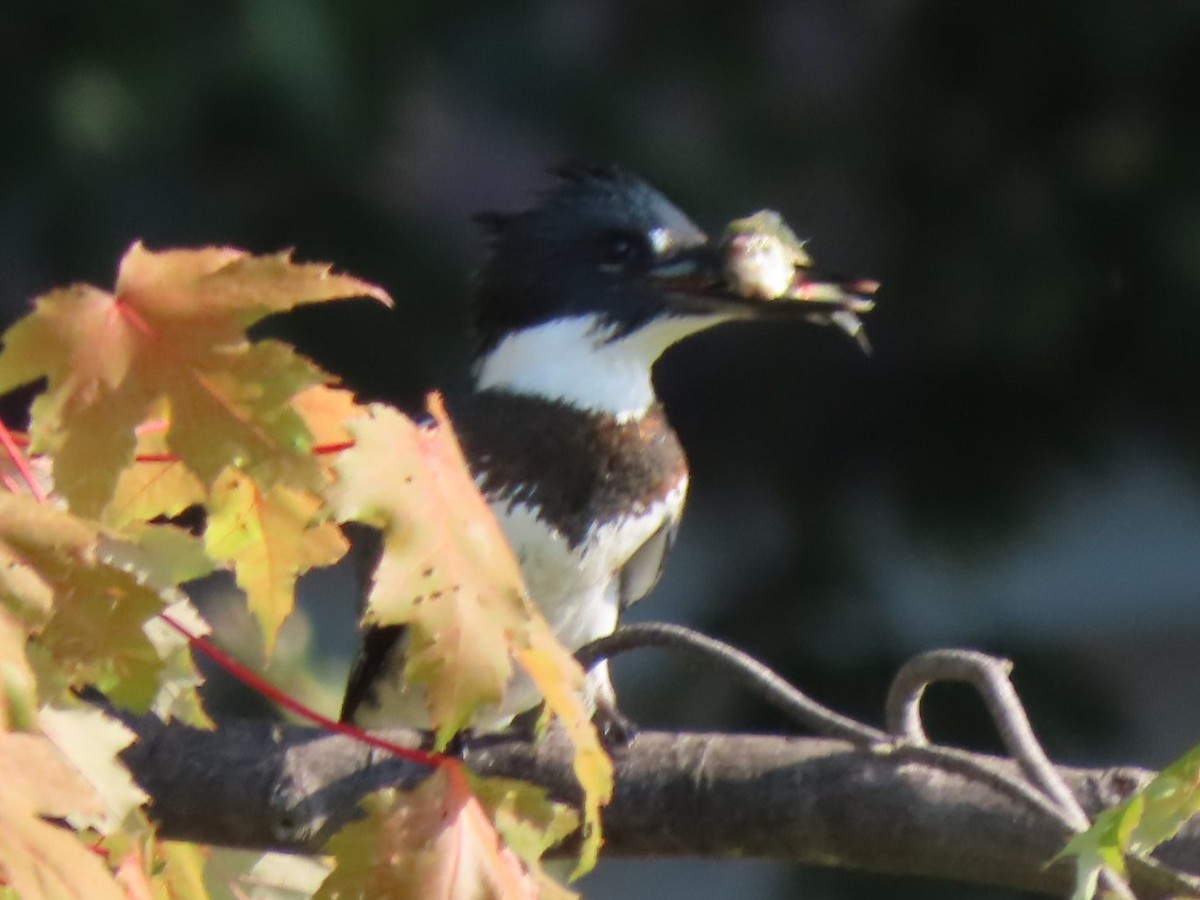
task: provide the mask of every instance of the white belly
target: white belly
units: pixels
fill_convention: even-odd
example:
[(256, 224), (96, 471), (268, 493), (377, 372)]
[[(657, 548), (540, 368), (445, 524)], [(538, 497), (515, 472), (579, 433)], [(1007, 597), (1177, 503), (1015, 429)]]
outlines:
[[(678, 518), (687, 490), (686, 477), (665, 500), (648, 505), (622, 520), (594, 528), (573, 548), (563, 534), (538, 518), (535, 508), (496, 500), (491, 506), (519, 561), (528, 590), (560, 642), (572, 652), (616, 629), (619, 611), (619, 574), (632, 555), (670, 518)], [(420, 728), (430, 728), (423, 690), (411, 688), (396, 677), (377, 684), (377, 704), (364, 704), (356, 720), (361, 727), (379, 727), (401, 723)], [(515, 672), (499, 705), (479, 711), (472, 721), (473, 727), (486, 732), (506, 727), (513, 717), (536, 706), (543, 699), (535, 686), (522, 672)]]
[(491, 506), (517, 557), (530, 594), (562, 643), (572, 651), (615, 630), (619, 608), (617, 583), (621, 570), (630, 559), (670, 518), (678, 519), (686, 493), (686, 477), (665, 499), (636, 510), (625, 518), (591, 528), (574, 548), (562, 533), (537, 517), (537, 510), (523, 504), (494, 501)]

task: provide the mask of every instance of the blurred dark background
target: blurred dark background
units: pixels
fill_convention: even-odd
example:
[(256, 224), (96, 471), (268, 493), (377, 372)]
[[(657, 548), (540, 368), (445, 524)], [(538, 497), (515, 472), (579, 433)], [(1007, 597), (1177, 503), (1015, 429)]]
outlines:
[[(544, 168), (566, 158), (621, 162), (644, 174), (710, 228), (764, 206), (781, 210), (826, 268), (877, 277), (884, 285), (868, 327), (876, 351), (869, 360), (835, 330), (725, 328), (671, 351), (657, 381), (693, 463), (691, 508), (664, 581), (637, 616), (685, 621), (742, 645), (833, 706), (877, 722), (888, 676), (900, 660), (925, 647), (963, 644), (1007, 655), (1049, 754), (1065, 763), (1162, 765), (1200, 739), (1200, 551), (1200, 4), (1172, 0), (1141, 6), (1110, 0), (1026, 5), (931, 2), (589, 2), (456, 5), (365, 0), (213, 0), (203, 3), (5, 1), (0, 24), (0, 299), (6, 321), (49, 286), (80, 280), (110, 285), (118, 255), (139, 237), (153, 247), (221, 243), (327, 261), (388, 288), (399, 301), (395, 314), (363, 304), (307, 311), (278, 327), (362, 393), (417, 404), (427, 387), (466, 384), (465, 302), (483, 247), (467, 218), (475, 209), (520, 207), (546, 179)], [(747, 862), (644, 863), (607, 862), (583, 885), (588, 897), (1012, 897), (1009, 893)], [(650, 652), (615, 666), (626, 710), (647, 726), (783, 731), (787, 723), (703, 672)], [(352, 641), (353, 602), (342, 574), (312, 578), (288, 644), (314, 695), (335, 706)], [(984, 749), (997, 746), (971, 696), (946, 689), (931, 696), (934, 735)]]

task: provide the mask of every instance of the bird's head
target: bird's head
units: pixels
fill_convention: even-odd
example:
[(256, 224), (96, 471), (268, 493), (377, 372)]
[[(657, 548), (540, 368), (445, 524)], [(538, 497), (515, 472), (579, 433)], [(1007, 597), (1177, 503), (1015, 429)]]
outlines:
[[(840, 307), (837, 297), (848, 296), (838, 284), (834, 302), (770, 302), (738, 281), (737, 267), (730, 266), (726, 246), (716, 244), (675, 205), (640, 178), (618, 167), (571, 167), (555, 170), (559, 180), (530, 209), (515, 213), (484, 213), (477, 217), (488, 233), (491, 251), (479, 277), (472, 314), (476, 343), (475, 368), (478, 386), (535, 394), (626, 417), (635, 416), (654, 401), (649, 371), (663, 351), (684, 337), (725, 321), (790, 315), (825, 323)], [(809, 286), (823, 289), (834, 284), (807, 280)]]

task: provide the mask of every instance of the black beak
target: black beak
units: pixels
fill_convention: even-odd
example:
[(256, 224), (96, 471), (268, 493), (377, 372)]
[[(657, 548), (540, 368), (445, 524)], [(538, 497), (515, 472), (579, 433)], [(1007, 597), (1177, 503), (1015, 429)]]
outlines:
[(649, 273), (651, 281), (667, 299), (671, 311), (681, 315), (695, 314), (740, 318), (798, 317), (815, 324), (836, 325), (856, 340), (865, 353), (871, 350), (859, 316), (873, 310), (878, 281), (821, 276), (814, 271), (806, 254), (790, 255), (786, 259), (772, 258), (766, 261), (735, 242), (726, 241), (720, 247), (706, 244), (679, 250), (655, 264)]

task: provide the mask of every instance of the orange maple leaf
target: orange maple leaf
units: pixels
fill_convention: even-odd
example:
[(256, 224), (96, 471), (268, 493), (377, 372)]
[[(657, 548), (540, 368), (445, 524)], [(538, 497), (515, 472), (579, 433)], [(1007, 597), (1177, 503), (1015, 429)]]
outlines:
[(520, 570), (496, 522), (474, 486), (438, 399), (430, 400), (435, 422), (420, 427), (396, 410), (376, 404), (369, 407), (369, 417), (350, 424), (356, 442), (336, 463), (338, 479), (330, 490), (330, 505), (341, 520), (359, 521), (383, 529), (384, 548), (369, 595), (363, 622), (373, 625), (404, 624), (410, 625), (405, 680), (424, 687), (440, 747), (469, 721), (478, 708), (498, 702), (513, 670), (510, 652), (513, 630), (521, 628), (527, 614)]
[(544, 876), (531, 875), (511, 848), (504, 845), (472, 789), (467, 775), (457, 763), (445, 764), (412, 791), (402, 794), (390, 789), (371, 796), (363, 803), (369, 818), (346, 827), (333, 838), (328, 849), (337, 856), (337, 867), (317, 893), (317, 898), (370, 897), (419, 898), (423, 900), (459, 900), (466, 897), (481, 900), (553, 900), (575, 896)]
[(79, 514), (97, 517), (109, 502), (121, 473), (134, 461), (135, 428), (165, 408), (167, 446), (204, 484), (209, 484), (230, 464), (244, 468), (266, 486), (279, 479), (314, 488), (320, 487), (319, 468), (309, 453), (312, 438), (290, 400), (304, 389), (331, 379), (281, 342), (249, 342), (244, 329), (265, 316), (304, 303), (361, 295), (391, 303), (382, 289), (348, 276), (331, 274), (327, 266), (294, 264), (286, 254), (256, 257), (228, 247), (150, 252), (137, 242), (122, 258), (113, 294), (85, 284), (49, 292), (36, 300), (34, 312), (7, 330), (0, 359), (0, 393), (44, 376), (49, 386), (33, 403), (31, 435), (34, 450), (52, 455), (56, 488)]
[[(165, 422), (163, 427), (141, 427), (137, 429), (135, 451), (136, 464), (129, 466), (120, 473), (102, 517), (106, 524), (119, 528), (138, 522), (149, 521), (159, 516), (175, 517), (192, 505), (203, 503), (207, 496), (206, 487), (185, 464), (167, 450)], [(156, 416), (155, 425), (161, 421)]]
[(318, 453), (342, 450), (347, 448), (354, 442), (346, 423), (365, 415), (365, 408), (356, 403), (352, 392), (327, 385), (319, 385), (307, 389), (299, 393), (293, 398), (292, 405), (299, 412), (312, 436), (314, 449)]
[(612, 797), (613, 771), (582, 698), (583, 670), (563, 646), (527, 595), (518, 564), (487, 503), (476, 488), (439, 396), (430, 396), (431, 423), (419, 426), (388, 406), (372, 405), (369, 418), (350, 424), (357, 443), (335, 464), (339, 479), (330, 490), (330, 504), (339, 518), (356, 520), (383, 529), (384, 550), (373, 579), (363, 620), (370, 625), (404, 624), (409, 626), (405, 681), (423, 688), (439, 747), (484, 708), (499, 701), (512, 676), (514, 658), (540, 689), (549, 709), (560, 719), (575, 749), (574, 770), (584, 792), (584, 839), (577, 875), (593, 867), (600, 845), (599, 810)]
[(120, 900), (124, 896), (104, 864), (69, 831), (44, 820), (42, 816), (62, 818), (78, 814), (97, 815), (102, 807), (93, 787), (70, 766), (60, 759), (48, 739), (35, 735), (0, 733), (0, 875), (21, 897)]

